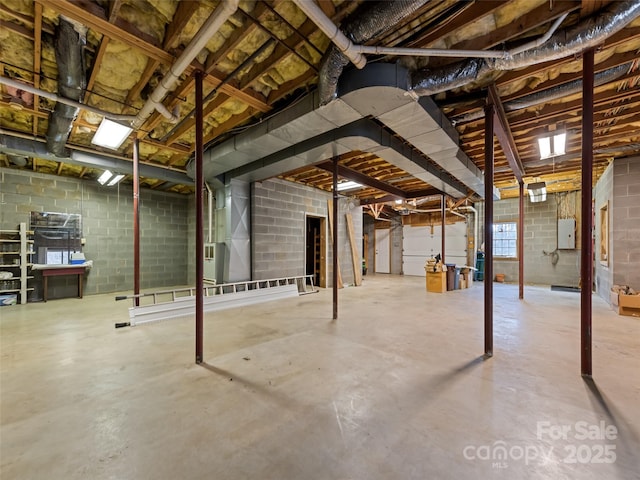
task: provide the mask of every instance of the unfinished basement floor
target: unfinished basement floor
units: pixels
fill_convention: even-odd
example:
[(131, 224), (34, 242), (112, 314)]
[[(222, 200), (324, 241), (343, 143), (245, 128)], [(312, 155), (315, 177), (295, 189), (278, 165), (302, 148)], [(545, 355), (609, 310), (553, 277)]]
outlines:
[(579, 295), (540, 287), (526, 287), (524, 302), (517, 299), (517, 285), (495, 285), (495, 357), (483, 360), (483, 285), (444, 294), (425, 293), (424, 278), (368, 275), (362, 287), (341, 289), (339, 321), (331, 321), (331, 291), (208, 315), (205, 320), (205, 366), (194, 365), (194, 320), (181, 319), (116, 330), (113, 323), (128, 320), (127, 303), (114, 301), (113, 295), (68, 299), (1, 308), (1, 479), (16, 479), (364, 479), (640, 479), (640, 318), (618, 316), (598, 296), (593, 299), (594, 383), (584, 381), (579, 374)]

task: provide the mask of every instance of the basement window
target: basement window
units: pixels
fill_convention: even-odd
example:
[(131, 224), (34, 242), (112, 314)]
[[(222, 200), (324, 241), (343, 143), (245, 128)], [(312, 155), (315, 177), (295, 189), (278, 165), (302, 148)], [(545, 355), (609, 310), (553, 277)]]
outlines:
[(502, 223), (493, 223), (493, 254), (495, 258), (517, 258), (517, 222), (506, 222)]

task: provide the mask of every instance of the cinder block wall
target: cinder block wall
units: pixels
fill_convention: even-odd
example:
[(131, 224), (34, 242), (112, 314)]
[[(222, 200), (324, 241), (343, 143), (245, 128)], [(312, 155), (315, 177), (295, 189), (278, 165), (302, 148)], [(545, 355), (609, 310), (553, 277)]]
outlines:
[[(85, 294), (133, 291), (133, 225), (132, 190), (129, 186), (110, 187), (101, 186), (95, 182), (10, 169), (0, 168), (0, 200), (2, 204), (0, 211), (0, 229), (15, 229), (17, 224), (24, 221), (28, 225), (31, 211), (82, 214), (83, 236), (87, 239), (83, 251), (87, 259), (93, 260), (93, 267), (85, 277)], [(142, 189), (140, 198), (141, 264), (140, 281), (142, 289), (181, 285), (187, 283), (188, 196)], [(76, 279), (71, 277), (54, 277), (49, 280), (49, 298), (77, 295)], [(42, 297), (41, 278), (37, 275), (33, 299)]]
[[(609, 294), (610, 288), (613, 283), (613, 263), (614, 255), (612, 227), (615, 228), (612, 224), (613, 192), (614, 166), (612, 162), (599, 179), (594, 189), (595, 215), (595, 226), (594, 224), (595, 236), (594, 252), (595, 258), (595, 282), (597, 294), (608, 302), (610, 301)], [(609, 227), (609, 261), (608, 265), (601, 264), (599, 260), (599, 249), (601, 238), (601, 220), (599, 211), (608, 201)]]
[[(327, 218), (327, 286), (332, 286), (332, 255), (331, 238), (328, 228), (328, 200), (333, 197), (330, 193), (279, 179), (273, 179), (262, 182), (256, 182), (253, 186), (251, 202), (252, 236), (252, 278), (261, 279), (301, 275), (305, 274), (305, 220), (307, 214)], [(351, 212), (359, 257), (357, 265), (361, 265), (362, 251), (362, 208), (357, 203), (342, 196), (339, 201), (338, 226), (338, 255), (343, 283), (354, 284), (354, 279), (351, 252), (344, 213)]]
[[(524, 253), (524, 282), (530, 284), (577, 286), (579, 282), (579, 264), (580, 250), (558, 250), (559, 259), (556, 265), (552, 265), (552, 257), (544, 255), (542, 251), (551, 252), (557, 248), (557, 200), (555, 194), (548, 194), (546, 202), (532, 203), (525, 198)], [(518, 198), (499, 200), (494, 203), (494, 222), (518, 221), (519, 202)], [(518, 282), (518, 260), (500, 260), (494, 259), (494, 273), (504, 273), (506, 282)], [(484, 207), (484, 202), (475, 205), (479, 215), (479, 246), (483, 243)]]
[[(629, 285), (640, 291), (640, 157), (633, 157), (624, 159), (616, 159), (613, 163), (613, 199), (612, 203), (613, 209), (610, 227), (610, 235), (612, 242), (610, 249), (613, 264), (613, 284), (620, 284)], [(608, 295), (608, 291), (604, 293)]]

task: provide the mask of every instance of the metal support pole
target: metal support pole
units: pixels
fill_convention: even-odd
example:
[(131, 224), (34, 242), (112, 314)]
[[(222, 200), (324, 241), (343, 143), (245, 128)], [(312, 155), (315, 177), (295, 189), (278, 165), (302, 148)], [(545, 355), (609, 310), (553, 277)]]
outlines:
[[(140, 190), (139, 169), (139, 139), (135, 137), (133, 144), (133, 207), (134, 251), (134, 295), (140, 295), (140, 232), (139, 209), (139, 194)], [(135, 296), (135, 306), (139, 306), (139, 298)]]
[(524, 182), (519, 182), (519, 210), (518, 233), (518, 246), (519, 280), (519, 299), (524, 299)]
[(484, 282), (484, 333), (485, 355), (489, 357), (493, 355), (493, 228), (493, 189), (494, 167), (494, 104), (488, 104), (485, 108), (485, 175), (484, 179), (485, 185), (485, 207), (484, 230), (485, 245)]
[(446, 201), (444, 193), (441, 197), (441, 231), (442, 229), (441, 236), (441, 252), (442, 264), (445, 265), (445, 249), (446, 243), (445, 238), (446, 216)]
[(203, 362), (203, 328), (204, 306), (203, 292), (204, 284), (203, 278), (204, 272), (204, 234), (203, 201), (204, 180), (203, 175), (203, 71), (196, 71), (195, 76), (195, 112), (196, 142), (195, 149), (196, 177), (195, 181), (196, 205), (196, 258), (195, 262), (196, 286), (195, 290), (196, 304), (195, 316), (196, 324), (196, 363), (199, 364)]
[(593, 255), (592, 232), (593, 228), (592, 199), (593, 138), (594, 132), (593, 126), (594, 78), (594, 49), (589, 49), (583, 53), (582, 132), (582, 201), (581, 207), (582, 213), (581, 236), (581, 374), (585, 377), (591, 377), (592, 373), (592, 297), (593, 269)]
[(338, 182), (338, 156), (333, 156), (333, 194), (332, 211), (333, 219), (332, 239), (333, 251), (333, 318), (334, 320), (338, 318), (338, 192), (337, 188)]

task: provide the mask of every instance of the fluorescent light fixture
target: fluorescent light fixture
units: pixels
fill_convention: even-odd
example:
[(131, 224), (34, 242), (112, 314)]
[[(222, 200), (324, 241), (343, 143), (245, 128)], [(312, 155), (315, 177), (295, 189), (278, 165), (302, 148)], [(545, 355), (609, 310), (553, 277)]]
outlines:
[(551, 152), (550, 137), (543, 137), (538, 139), (539, 146), (540, 150), (540, 157), (541, 159), (545, 159), (551, 157)]
[(109, 170), (105, 170), (101, 176), (96, 180), (102, 185), (113, 186), (122, 180), (126, 176), (123, 174), (114, 174)]
[(94, 144), (107, 148), (117, 150), (132, 131), (132, 128), (112, 121), (104, 117), (91, 142)]
[(544, 202), (546, 199), (546, 186), (545, 182), (538, 182), (532, 183), (527, 185), (526, 187), (528, 191), (531, 203)]
[(113, 175), (111, 171), (107, 170), (106, 169), (100, 177), (99, 177), (97, 181), (102, 185), (104, 185), (112, 176)]
[(125, 176), (124, 174), (117, 174), (113, 176), (107, 185), (108, 186), (113, 186), (122, 180)]
[(400, 205), (403, 203), (403, 199), (396, 199), (395, 202), (395, 204)]
[(345, 181), (347, 182), (338, 183), (337, 190), (338, 191), (343, 191), (356, 189), (362, 187), (362, 185), (356, 182), (352, 181)]
[(566, 137), (566, 133), (562, 133), (554, 135), (553, 139), (553, 143), (554, 147), (553, 150), (555, 155), (564, 155), (565, 153)]
[(538, 138), (540, 153), (540, 158), (545, 159), (560, 155), (565, 155), (566, 137), (566, 132), (561, 132), (563, 133), (558, 133), (552, 136)]

